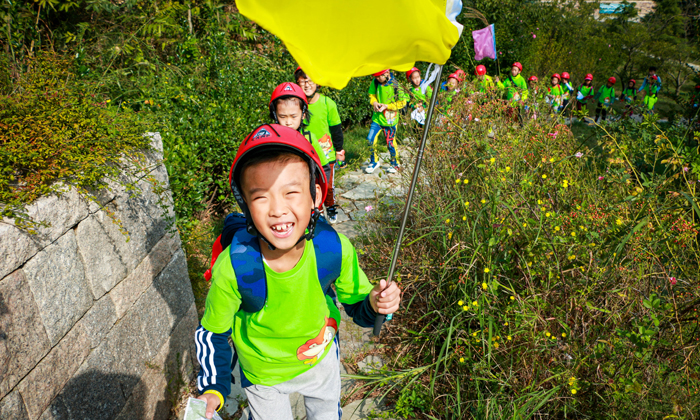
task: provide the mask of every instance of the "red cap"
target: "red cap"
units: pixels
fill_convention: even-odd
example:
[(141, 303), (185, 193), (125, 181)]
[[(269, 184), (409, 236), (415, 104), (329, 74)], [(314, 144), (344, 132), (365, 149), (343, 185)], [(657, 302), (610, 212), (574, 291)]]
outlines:
[(277, 86), (274, 90), (271, 96), (269, 103), (270, 104), (277, 99), (287, 96), (293, 96), (302, 99), (304, 103), (308, 104), (306, 96), (300, 86), (295, 83), (286, 82)]
[(301, 68), (302, 67), (298, 66), (295, 71), (295, 72), (301, 70)]
[(523, 69), (523, 67), (521, 63), (519, 62), (514, 62), (511, 67), (517, 67), (521, 72)]
[(478, 65), (476, 68), (476, 74), (479, 75), (485, 75), (487, 71), (485, 66), (483, 65)]
[(415, 72), (420, 72), (420, 71), (417, 67), (413, 67), (408, 71), (406, 72), (406, 76), (407, 80), (410, 80), (411, 75)]
[(459, 69), (457, 69), (454, 73), (457, 77), (460, 82), (462, 82), (464, 79), (466, 75), (466, 74), (463, 70)]
[[(248, 208), (243, 198), (243, 194), (240, 183), (240, 172), (246, 157), (253, 155), (252, 151), (260, 152), (266, 149), (284, 149), (303, 156), (310, 166), (315, 183), (320, 185), (322, 193), (322, 201), (325, 201), (327, 190), (327, 183), (320, 159), (313, 146), (301, 133), (291, 128), (276, 124), (266, 124), (255, 129), (241, 142), (229, 173), (229, 182), (236, 200), (243, 211), (248, 216)], [(315, 190), (312, 190), (312, 196), (315, 196)]]
[(658, 76), (654, 75), (651, 77), (652, 82), (653, 81), (654, 81), (658, 80)]
[(528, 78), (528, 81), (532, 81), (537, 82), (538, 80), (537, 76), (533, 75)]
[(562, 72), (561, 74), (561, 78), (564, 79), (568, 79), (566, 80), (570, 79), (570, 76), (568, 72)]
[(593, 79), (593, 75), (592, 74), (588, 74), (586, 75), (584, 80), (591, 80)]
[(555, 78), (555, 77), (560, 80), (561, 80), (561, 78), (560, 74), (556, 73), (554, 73), (551, 77), (551, 78)]
[(389, 72), (389, 69), (385, 69), (385, 70), (380, 71), (372, 74), (372, 76), (377, 77), (387, 72)]
[(450, 74), (447, 78), (449, 78), (447, 79), (453, 78), (458, 81), (460, 81), (460, 80), (459, 76), (455, 73)]
[(616, 78), (614, 77), (610, 77), (608, 80), (609, 83), (615, 84), (616, 82)]
[(629, 82), (632, 82), (633, 84), (637, 84), (636, 83), (635, 79), (630, 79)]

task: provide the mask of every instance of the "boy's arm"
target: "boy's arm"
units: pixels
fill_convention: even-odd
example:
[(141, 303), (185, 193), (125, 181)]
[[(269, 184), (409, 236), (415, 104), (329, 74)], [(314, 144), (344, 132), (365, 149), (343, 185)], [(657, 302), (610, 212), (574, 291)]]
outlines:
[(351, 317), (356, 324), (365, 327), (372, 327), (377, 313), (373, 310), (369, 300), (370, 293), (374, 287), (369, 282), (365, 273), (360, 269), (356, 251), (350, 242), (344, 235), (340, 234), (340, 238), (342, 247), (342, 261), (341, 274), (335, 283), (338, 299), (343, 305), (347, 314)]
[(205, 310), (201, 323), (195, 333), (195, 340), (197, 351), (197, 358), (200, 364), (200, 369), (197, 380), (197, 386), (200, 393), (213, 394), (219, 397), (219, 410), (223, 405), (225, 397), (229, 395), (231, 386), (231, 363), (233, 352), (227, 340), (231, 335), (234, 318), (240, 306), (241, 298), (237, 288), (237, 282), (231, 261), (229, 246), (218, 257), (212, 269), (212, 283), (206, 299)]
[(195, 332), (195, 338), (197, 359), (200, 365), (200, 369), (197, 378), (197, 387), (200, 394), (213, 394), (219, 398), (219, 404), (217, 411), (223, 407), (226, 397), (231, 393), (231, 362), (233, 354), (231, 347), (228, 342), (228, 337), (232, 334), (232, 329), (220, 334), (216, 334), (206, 329), (200, 325)]

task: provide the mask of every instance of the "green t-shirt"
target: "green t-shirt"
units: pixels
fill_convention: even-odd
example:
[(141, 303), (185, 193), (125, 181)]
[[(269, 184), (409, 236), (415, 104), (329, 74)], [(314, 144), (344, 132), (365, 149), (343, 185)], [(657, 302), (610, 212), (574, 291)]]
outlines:
[(318, 139), (312, 131), (304, 130), (303, 134), (312, 145), (315, 150), (319, 156), (322, 166), (324, 166), (331, 161), (329, 157), (324, 150), (320, 143)]
[(412, 98), (411, 101), (411, 106), (415, 108), (418, 103), (421, 103), (425, 108), (428, 104), (428, 100), (432, 97), (432, 87), (428, 86), (424, 95), (420, 87), (411, 87), (409, 91)]
[[(232, 328), (232, 337), (241, 365), (246, 376), (253, 384), (272, 386), (289, 380), (309, 370), (327, 354), (340, 322), (340, 313), (332, 299), (323, 293), (318, 279), (315, 253), (312, 242), (307, 241), (302, 257), (295, 267), (285, 273), (277, 273), (265, 264), (267, 284), (267, 298), (264, 308), (255, 314), (239, 311), (241, 299), (231, 261), (228, 247), (219, 255), (212, 269), (212, 283), (206, 299), (206, 308), (201, 323), (204, 328), (214, 333), (224, 333)], [(334, 282), (338, 299), (341, 303), (352, 304), (362, 301), (369, 294), (373, 287), (359, 266), (356, 252), (349, 240), (339, 233), (342, 250), (342, 263), (340, 277)]]
[(310, 115), (310, 119), (306, 128), (315, 135), (329, 162), (335, 161), (335, 149), (333, 145), (330, 131), (330, 127), (342, 124), (338, 111), (337, 104), (331, 99), (323, 95), (319, 95), (319, 99), (315, 102), (308, 105)]
[(608, 88), (606, 84), (600, 87), (596, 96), (598, 96), (598, 102), (606, 106), (611, 106), (615, 99), (615, 94), (614, 85)]
[(409, 99), (408, 95), (400, 89), (397, 96), (392, 82), (387, 85), (382, 85), (377, 83), (375, 78), (370, 84), (368, 95), (374, 95), (380, 103), (389, 105), (389, 109), (382, 112), (373, 112), (372, 121), (382, 126), (389, 127), (398, 125), (400, 111)]
[(550, 98), (550, 102), (552, 106), (557, 106), (562, 105), (564, 98), (564, 90), (561, 85), (557, 84), (559, 85), (553, 86), (548, 88), (548, 95)]
[(498, 82), (498, 88), (506, 90), (506, 99), (516, 102), (521, 100), (523, 101), (527, 100), (528, 90), (527, 83), (520, 73), (517, 76), (513, 77), (509, 75), (506, 76), (503, 82)]
[[(579, 91), (584, 98), (588, 96), (592, 96), (594, 91), (593, 86), (588, 86), (582, 85), (579, 87)], [(578, 101), (583, 104), (586, 104), (588, 99), (582, 99)]]

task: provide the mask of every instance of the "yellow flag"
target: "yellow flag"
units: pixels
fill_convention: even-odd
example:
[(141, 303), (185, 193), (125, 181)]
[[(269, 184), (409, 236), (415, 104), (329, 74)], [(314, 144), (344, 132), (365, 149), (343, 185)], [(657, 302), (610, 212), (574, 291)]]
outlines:
[(235, 1), (241, 13), (281, 39), (301, 67), (316, 83), (341, 90), (351, 78), (371, 74), (387, 68), (403, 71), (409, 70), (417, 60), (441, 64), (446, 62), (461, 33), (462, 26), (454, 20), (461, 10), (461, 0), (240, 0)]

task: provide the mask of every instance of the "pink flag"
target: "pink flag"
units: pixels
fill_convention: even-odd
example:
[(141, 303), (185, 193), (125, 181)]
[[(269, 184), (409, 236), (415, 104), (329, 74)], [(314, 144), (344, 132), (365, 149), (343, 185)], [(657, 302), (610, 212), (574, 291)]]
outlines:
[(474, 40), (475, 60), (479, 61), (486, 58), (496, 59), (496, 51), (495, 28), (493, 24), (492, 24), (487, 27), (476, 31), (472, 31), (472, 35)]

